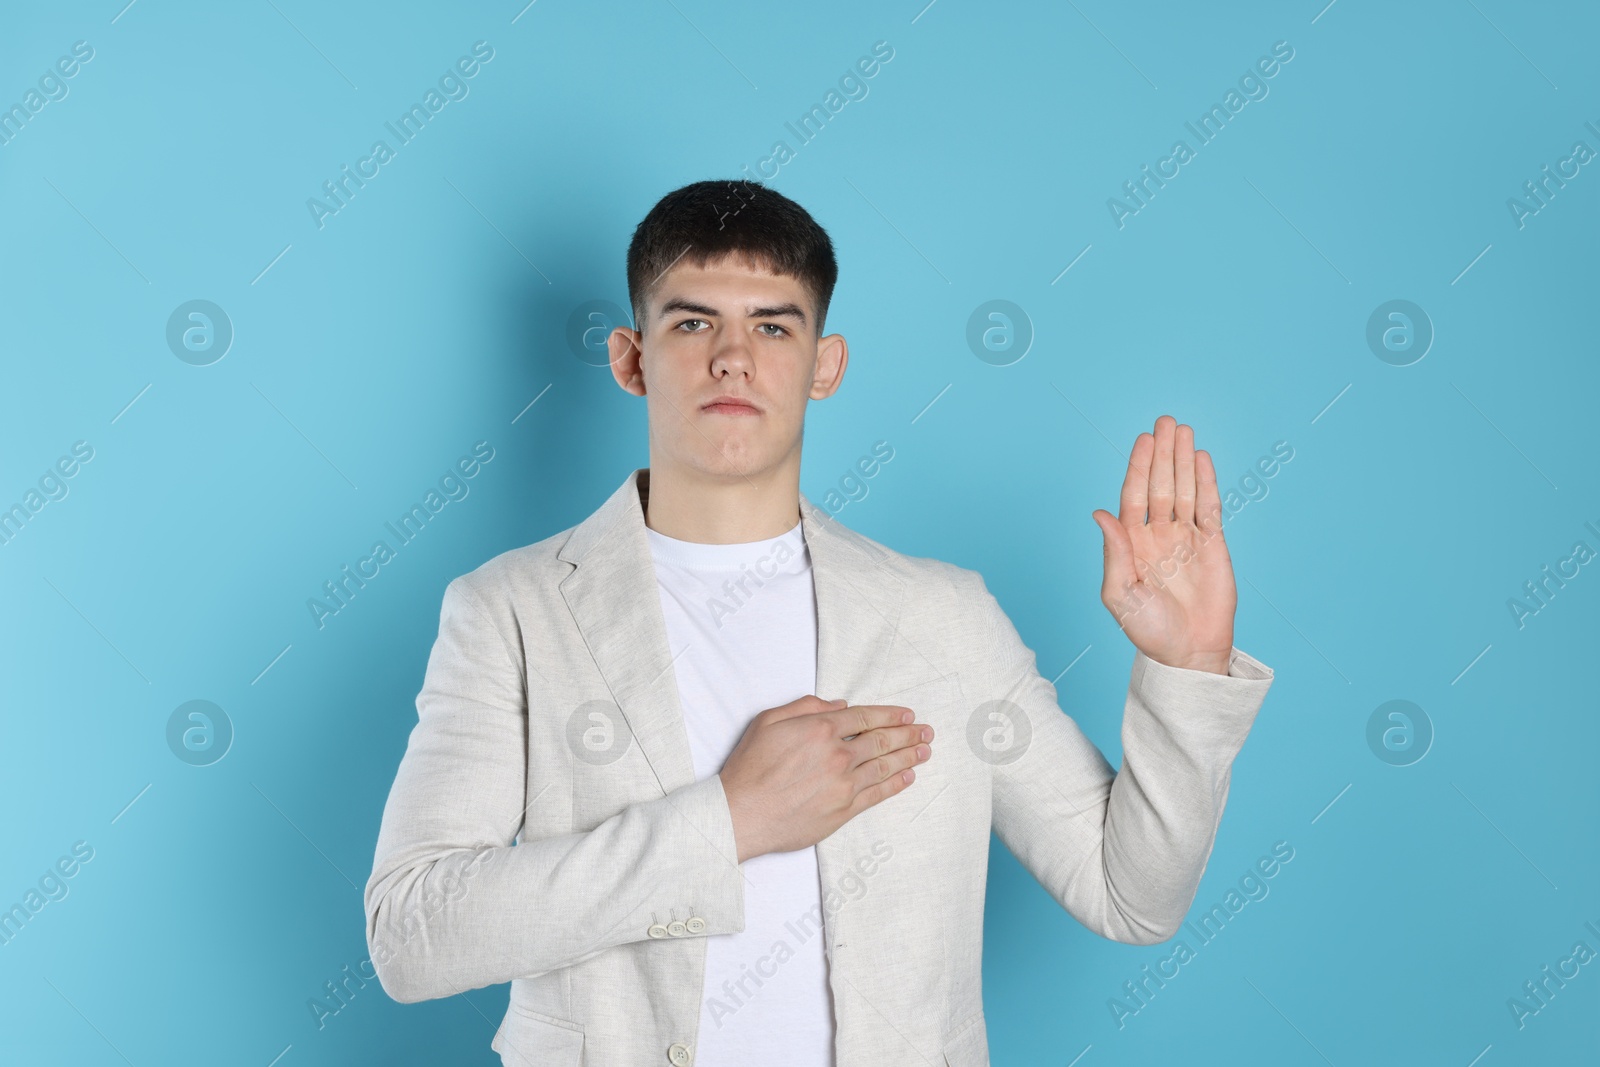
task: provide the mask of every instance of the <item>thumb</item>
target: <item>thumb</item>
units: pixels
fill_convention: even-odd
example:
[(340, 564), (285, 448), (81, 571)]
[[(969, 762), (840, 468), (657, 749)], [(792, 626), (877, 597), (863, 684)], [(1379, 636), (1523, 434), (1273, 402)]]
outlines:
[(1104, 574), (1102, 586), (1102, 597), (1115, 601), (1121, 601), (1130, 586), (1137, 581), (1131, 538), (1116, 518), (1104, 509), (1098, 509), (1091, 515), (1103, 534)]

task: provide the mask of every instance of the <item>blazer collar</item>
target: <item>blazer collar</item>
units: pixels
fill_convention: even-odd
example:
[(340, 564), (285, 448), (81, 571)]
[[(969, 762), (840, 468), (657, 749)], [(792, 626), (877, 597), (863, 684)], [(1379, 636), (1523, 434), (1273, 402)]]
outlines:
[[(693, 782), (695, 778), (639, 491), (639, 481), (649, 468), (633, 470), (603, 504), (575, 528), (557, 555), (576, 567), (558, 587), (623, 717), (665, 793)], [(802, 494), (798, 494), (802, 531), (810, 555), (817, 610), (818, 639), (816, 693), (826, 699), (879, 692), (902, 610), (904, 583), (885, 548), (845, 527)]]

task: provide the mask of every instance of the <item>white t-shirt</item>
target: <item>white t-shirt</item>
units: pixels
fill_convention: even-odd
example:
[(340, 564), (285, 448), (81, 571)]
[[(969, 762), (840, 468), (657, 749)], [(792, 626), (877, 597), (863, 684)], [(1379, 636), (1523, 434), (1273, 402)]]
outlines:
[[(709, 544), (677, 540), (647, 527), (664, 616), (697, 780), (719, 772), (755, 714), (816, 692), (817, 620), (810, 559), (799, 520), (788, 533), (766, 542)], [(834, 1022), (823, 939), (821, 894), (815, 847), (757, 856), (743, 863), (746, 928), (740, 933), (708, 936), (701, 1019), (694, 1059), (696, 1067), (833, 1067)]]

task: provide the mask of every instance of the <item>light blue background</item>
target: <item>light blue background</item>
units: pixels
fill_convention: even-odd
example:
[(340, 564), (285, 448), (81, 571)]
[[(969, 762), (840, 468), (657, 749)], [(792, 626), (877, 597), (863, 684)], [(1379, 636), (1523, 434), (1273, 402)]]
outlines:
[[(0, 553), (4, 678), (2, 907), (82, 839), (95, 855), (0, 953), (4, 1059), (39, 1064), (489, 1063), (506, 988), (402, 1007), (371, 984), (319, 1030), (306, 1002), (365, 952), (361, 898), (385, 796), (406, 741), (445, 583), (491, 556), (577, 524), (646, 456), (643, 406), (566, 345), (567, 316), (589, 299), (626, 304), (624, 253), (632, 228), (662, 193), (696, 179), (740, 176), (879, 39), (895, 56), (771, 182), (811, 211), (834, 238), (842, 271), (828, 323), (853, 346), (843, 391), (811, 410), (801, 490), (817, 501), (882, 439), (896, 454), (839, 519), (896, 549), (980, 569), (1082, 726), (1115, 765), (1131, 649), (1097, 599), (1102, 551), (1090, 510), (1115, 505), (1127, 447), (1164, 412), (1192, 424), (1228, 483), (1283, 440), (1295, 456), (1227, 526), (1240, 584), (1237, 641), (1278, 677), (1235, 769), (1227, 814), (1195, 907), (1206, 911), (1278, 840), (1296, 857), (1122, 1029), (1107, 1002), (1169, 949), (1103, 942), (1078, 925), (995, 843), (986, 924), (985, 1003), (995, 1064), (1533, 1064), (1600, 1058), (1600, 963), (1591, 963), (1520, 1030), (1506, 1002), (1600, 923), (1600, 745), (1594, 667), (1600, 571), (1591, 563), (1519, 630), (1506, 602), (1581, 539), (1597, 551), (1595, 256), (1600, 165), (1588, 165), (1520, 229), (1505, 203), (1600, 124), (1593, 6), (1459, 2), (1187, 5), (901, 3), (766, 6), (675, 0), (624, 5), (199, 3), (115, 0), (10, 9), (0, 39), (0, 104), (10, 106), (79, 39), (95, 56), (0, 152), (5, 419), (0, 424), (0, 506), (10, 506), (78, 439), (95, 455)], [(321, 631), (305, 604), (480, 439), (495, 459)], [(305, 204), (480, 39), (495, 58), (321, 230)], [(1105, 205), (1280, 40), (1295, 57), (1121, 230)], [(167, 749), (166, 719), (193, 698), (224, 707), (237, 733), (222, 761), (192, 768)], [(1420, 363), (1391, 367), (1366, 346), (1367, 317), (1391, 298), (1423, 306), (1437, 334)], [(219, 303), (237, 332), (225, 359), (192, 367), (166, 347), (167, 317), (191, 298)], [(1020, 304), (1037, 334), (1025, 358), (998, 368), (966, 347), (967, 316), (992, 298)], [(1366, 745), (1367, 717), (1391, 698), (1417, 702), (1437, 733), (1421, 762), (1391, 767)]]

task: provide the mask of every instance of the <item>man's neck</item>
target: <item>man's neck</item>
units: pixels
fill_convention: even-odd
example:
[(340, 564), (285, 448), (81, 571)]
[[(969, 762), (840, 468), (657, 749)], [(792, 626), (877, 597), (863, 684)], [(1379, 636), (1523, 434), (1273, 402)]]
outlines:
[(639, 493), (647, 527), (671, 538), (704, 544), (736, 544), (769, 540), (787, 533), (800, 521), (799, 508), (798, 471), (780, 467), (757, 475), (711, 480), (696, 472), (681, 472), (667, 466), (651, 466), (640, 477)]

